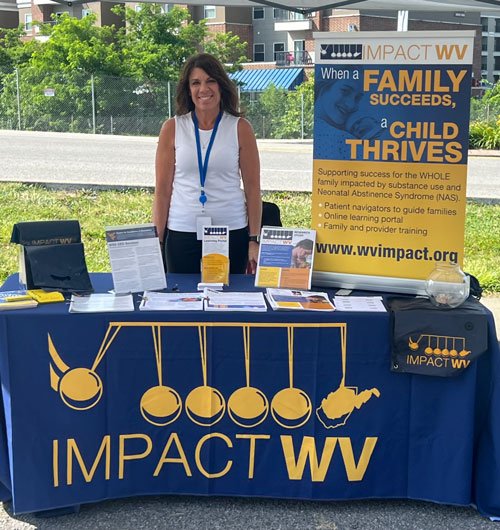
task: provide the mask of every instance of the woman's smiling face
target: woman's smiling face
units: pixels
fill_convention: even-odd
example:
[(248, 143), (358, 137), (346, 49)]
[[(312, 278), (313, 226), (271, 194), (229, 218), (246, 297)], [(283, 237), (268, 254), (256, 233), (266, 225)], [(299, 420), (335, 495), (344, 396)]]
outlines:
[(357, 83), (350, 80), (338, 80), (327, 88), (323, 96), (323, 108), (328, 120), (332, 122), (339, 127), (344, 127), (347, 119), (352, 113), (358, 110), (360, 101), (364, 93), (357, 87)]
[(219, 109), (220, 105), (221, 95), (219, 86), (216, 80), (208, 75), (203, 69), (195, 67), (191, 72), (189, 76), (189, 88), (191, 97), (196, 110), (204, 111), (209, 110)]

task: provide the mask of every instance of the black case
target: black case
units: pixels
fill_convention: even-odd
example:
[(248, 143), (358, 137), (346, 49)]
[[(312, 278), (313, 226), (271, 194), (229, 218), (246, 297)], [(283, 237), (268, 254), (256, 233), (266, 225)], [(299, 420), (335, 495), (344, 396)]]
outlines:
[(85, 260), (84, 249), (81, 239), (80, 225), (77, 220), (21, 222), (14, 225), (10, 242), (21, 245), (21, 252), (20, 275), (24, 275), (24, 280), (28, 289), (36, 289), (41, 288), (68, 291), (93, 291)]

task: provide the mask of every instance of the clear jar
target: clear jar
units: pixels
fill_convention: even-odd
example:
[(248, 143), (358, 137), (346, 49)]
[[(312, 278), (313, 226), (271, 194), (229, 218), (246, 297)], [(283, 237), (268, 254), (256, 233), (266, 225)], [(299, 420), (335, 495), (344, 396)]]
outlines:
[(426, 280), (426, 286), (425, 288), (431, 302), (438, 307), (449, 308), (454, 308), (459, 306), (469, 297), (469, 277), (465, 275), (458, 264), (445, 262), (438, 262), (435, 267)]

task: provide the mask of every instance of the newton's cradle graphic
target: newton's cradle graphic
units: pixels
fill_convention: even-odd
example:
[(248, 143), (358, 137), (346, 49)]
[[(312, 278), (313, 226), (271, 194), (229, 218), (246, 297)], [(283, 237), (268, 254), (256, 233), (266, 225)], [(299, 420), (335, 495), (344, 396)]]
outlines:
[[(466, 341), (464, 337), (458, 337), (441, 335), (421, 334), (415, 342), (410, 336), (409, 339), (409, 348), (414, 351), (417, 351), (420, 347), (420, 343), (423, 339), (423, 343), (427, 342), (427, 345), (424, 350), (427, 355), (431, 355), (457, 357), (467, 357), (471, 352), (470, 350), (466, 350)], [(461, 347), (461, 350), (457, 349)]]
[[(328, 394), (316, 411), (317, 417), (326, 428), (334, 428), (344, 424), (355, 408), (359, 408), (374, 395), (379, 398), (380, 392), (375, 388), (359, 392), (356, 386), (346, 386), (346, 341), (347, 323), (280, 323), (184, 322), (110, 322), (107, 330), (91, 368), (79, 367), (70, 367), (62, 360), (48, 332), (49, 363), (51, 388), (57, 392), (65, 405), (77, 411), (87, 410), (97, 405), (103, 394), (103, 383), (97, 372), (99, 366), (121, 328), (151, 328), (153, 340), (158, 382), (144, 392), (140, 401), (140, 413), (147, 422), (162, 427), (174, 422), (182, 413), (183, 403), (178, 391), (163, 382), (162, 358), (166, 352), (162, 350), (162, 327), (186, 327), (197, 328), (202, 372), (202, 384), (189, 392), (184, 403), (186, 414), (192, 422), (201, 426), (212, 426), (222, 419), (226, 411), (234, 423), (245, 428), (255, 427), (266, 419), (270, 411), (274, 421), (282, 427), (290, 429), (301, 427), (309, 420), (313, 408), (311, 400), (307, 393), (294, 385), (294, 330), (298, 328), (338, 328), (340, 333), (342, 377), (339, 387)], [(288, 371), (289, 385), (276, 393), (270, 403), (265, 393), (250, 384), (251, 350), (250, 342), (252, 330), (258, 328), (285, 328), (287, 332), (288, 352)], [(244, 367), (246, 384), (233, 392), (227, 401), (218, 389), (207, 384), (207, 327), (238, 327), (242, 329)]]

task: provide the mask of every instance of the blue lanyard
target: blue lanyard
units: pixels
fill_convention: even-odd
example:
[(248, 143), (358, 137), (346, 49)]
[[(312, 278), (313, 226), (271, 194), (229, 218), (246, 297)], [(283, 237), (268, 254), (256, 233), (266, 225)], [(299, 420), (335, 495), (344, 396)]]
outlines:
[(197, 148), (197, 153), (201, 188), (199, 200), (203, 207), (207, 200), (204, 189), (207, 172), (209, 158), (210, 154), (222, 115), (222, 111), (220, 111), (217, 117), (206, 152), (204, 163), (202, 160), (201, 146), (198, 120), (195, 111), (193, 111), (193, 118), (195, 133)]

